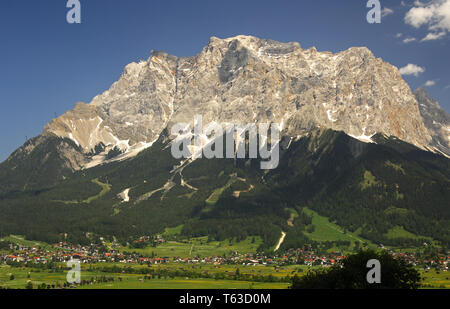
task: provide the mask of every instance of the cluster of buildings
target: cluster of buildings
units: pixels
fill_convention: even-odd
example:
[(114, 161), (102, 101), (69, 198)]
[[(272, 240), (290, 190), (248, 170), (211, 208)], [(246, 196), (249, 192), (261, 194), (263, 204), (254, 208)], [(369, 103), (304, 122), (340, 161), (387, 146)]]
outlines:
[(428, 270), (434, 268), (443, 271), (448, 271), (450, 262), (450, 255), (439, 253), (437, 252), (432, 255), (434, 256), (421, 257), (416, 253), (392, 252), (393, 256), (398, 257), (403, 259), (409, 263), (415, 266), (423, 266), (424, 269)]
[[(227, 264), (256, 266), (261, 265), (281, 266), (288, 265), (329, 266), (338, 262), (345, 257), (341, 252), (334, 252), (324, 255), (318, 255), (309, 249), (292, 249), (279, 255), (270, 256), (252, 253), (242, 254), (235, 252), (228, 256), (210, 256), (202, 257), (196, 256), (188, 258), (184, 257), (150, 257), (135, 252), (127, 253), (114, 249), (105, 250), (105, 246), (93, 244), (86, 246), (76, 246), (64, 242), (60, 242), (52, 247), (44, 249), (11, 244), (7, 254), (0, 254), (0, 263), (15, 262), (46, 264), (50, 262), (59, 263), (68, 261), (72, 259), (77, 259), (84, 263), (120, 263), (157, 264), (170, 263), (203, 264), (222, 265)], [(421, 266), (425, 268), (435, 268), (447, 272), (450, 256), (442, 254), (436, 253), (433, 258), (422, 258), (416, 253), (398, 253), (392, 252), (393, 255), (399, 257), (416, 266)], [(119, 244), (113, 244), (112, 247), (117, 248)]]

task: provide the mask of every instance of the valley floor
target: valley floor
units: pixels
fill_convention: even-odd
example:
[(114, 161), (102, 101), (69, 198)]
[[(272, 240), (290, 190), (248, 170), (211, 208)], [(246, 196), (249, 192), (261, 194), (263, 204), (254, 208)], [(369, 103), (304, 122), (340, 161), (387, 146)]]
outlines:
[[(28, 286), (34, 289), (53, 289), (64, 288), (87, 289), (285, 289), (290, 287), (290, 282), (263, 282), (240, 280), (183, 277), (157, 276), (151, 277), (143, 274), (121, 273), (110, 273), (99, 271), (82, 270), (81, 275), (82, 284), (70, 285), (66, 283), (67, 271), (40, 270), (26, 267), (22, 268), (4, 265), (0, 267), (0, 287), (10, 289), (24, 289)], [(308, 267), (295, 265), (278, 268), (254, 266), (239, 267), (241, 274), (259, 272), (265, 275), (272, 275), (274, 281), (281, 279), (285, 274), (291, 274), (293, 270), (305, 270), (296, 273), (301, 276), (307, 272)], [(420, 270), (423, 279), (422, 288), (450, 289), (450, 273), (433, 270)], [(220, 269), (216, 269), (216, 273), (226, 274), (236, 270), (236, 266), (231, 265)], [(212, 268), (195, 266), (194, 272), (198, 274)], [(187, 265), (171, 264), (164, 267), (174, 270)]]
[[(175, 241), (164, 241), (162, 237), (157, 238), (157, 244), (144, 238), (140, 248), (125, 247), (115, 242), (105, 242), (101, 245), (79, 246), (62, 243), (52, 245), (25, 239), (17, 234), (2, 238), (3, 246), (0, 250), (0, 288), (14, 289), (35, 288), (53, 289), (64, 288), (87, 289), (284, 289), (289, 288), (293, 276), (303, 276), (309, 271), (332, 265), (348, 253), (334, 251), (327, 253), (331, 248), (320, 253), (299, 249), (276, 253), (269, 256), (259, 253), (253, 253), (261, 241), (260, 237), (250, 237), (242, 241), (229, 240), (223, 241), (208, 241), (207, 237), (201, 237)], [(450, 288), (448, 265), (449, 257), (430, 251), (434, 258), (424, 255), (424, 249), (415, 248), (410, 254), (407, 250), (393, 251), (393, 254), (408, 261), (417, 267), (423, 277), (421, 288)], [(68, 284), (67, 279), (68, 267), (66, 262), (72, 258), (81, 260), (81, 284)], [(338, 229), (327, 221), (314, 231), (316, 237), (348, 237), (353, 236)], [(166, 230), (163, 237), (174, 237), (181, 227)], [(135, 245), (141, 243), (137, 239)]]

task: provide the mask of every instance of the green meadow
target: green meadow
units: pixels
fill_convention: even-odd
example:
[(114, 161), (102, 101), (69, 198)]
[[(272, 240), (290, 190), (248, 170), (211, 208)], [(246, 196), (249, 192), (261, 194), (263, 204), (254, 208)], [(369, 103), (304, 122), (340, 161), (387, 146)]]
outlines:
[(305, 207), (303, 209), (307, 215), (312, 216), (312, 224), (314, 227), (314, 231), (310, 233), (305, 231), (305, 233), (309, 238), (315, 241), (336, 241), (341, 240), (353, 242), (358, 241), (361, 243), (368, 243), (372, 247), (376, 247), (371, 242), (362, 238), (356, 233), (345, 230), (338, 225), (334, 223), (330, 222), (328, 218), (320, 215), (316, 212), (312, 210)]
[(7, 241), (11, 243), (28, 247), (40, 247), (47, 250), (54, 250), (54, 247), (46, 243), (37, 241), (27, 240), (23, 236), (19, 235), (11, 235), (1, 238), (0, 240), (5, 241)]
[(427, 271), (422, 270), (420, 271), (423, 281), (422, 288), (431, 289), (450, 289), (450, 274), (449, 272), (437, 271), (433, 269), (431, 269)]
[[(166, 277), (146, 279), (143, 274), (121, 273), (109, 273), (96, 270), (89, 270), (90, 265), (82, 265), (81, 280), (97, 280), (95, 283), (76, 287), (78, 289), (287, 289), (291, 283), (285, 282), (256, 282), (235, 280), (203, 278), (176, 277), (172, 278)], [(20, 268), (4, 265), (0, 267), (0, 286), (12, 289), (24, 289), (30, 281), (35, 289), (44, 284), (56, 287), (61, 286), (66, 282), (66, 271), (54, 272), (47, 270), (40, 270), (28, 268)], [(285, 266), (277, 268), (269, 266), (248, 266), (226, 265), (218, 266), (208, 265), (177, 264), (176, 263), (151, 267), (170, 268), (191, 268), (197, 272), (222, 273), (234, 273), (238, 267), (241, 274), (250, 274), (271, 275), (277, 278), (295, 275), (303, 276), (312, 268), (307, 266)], [(422, 288), (429, 289), (450, 289), (449, 272), (440, 272), (433, 269), (426, 271), (421, 269), (422, 283)], [(114, 281), (104, 282), (98, 282), (100, 277), (114, 278)], [(125, 265), (135, 268), (148, 267), (139, 265)], [(94, 264), (94, 267), (108, 265), (108, 264)], [(116, 263), (117, 266), (124, 267), (124, 264)], [(114, 265), (109, 262), (109, 266)]]
[(80, 289), (284, 289), (288, 288), (289, 283), (275, 283), (253, 282), (246, 281), (226, 280), (202, 279), (187, 279), (183, 278), (167, 279), (155, 279), (145, 280), (134, 277), (134, 278), (129, 276), (121, 282), (100, 283), (100, 284), (81, 286)]
[[(221, 241), (207, 241), (207, 237), (199, 237), (197, 238), (193, 238), (188, 241), (168, 241), (154, 247), (150, 246), (143, 248), (120, 247), (119, 251), (135, 252), (147, 255), (153, 255), (160, 257), (174, 257), (187, 258), (197, 256), (201, 257), (218, 255), (219, 256), (228, 255), (232, 252), (247, 253), (251, 252), (256, 253), (256, 250), (262, 242), (261, 237), (249, 237), (242, 241), (238, 242), (233, 240)], [(167, 233), (174, 233), (174, 230), (167, 230)]]

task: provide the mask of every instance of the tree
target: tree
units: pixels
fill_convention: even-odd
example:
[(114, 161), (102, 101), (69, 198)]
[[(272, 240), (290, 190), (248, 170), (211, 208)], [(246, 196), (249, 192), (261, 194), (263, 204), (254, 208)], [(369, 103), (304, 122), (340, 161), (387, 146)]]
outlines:
[(239, 280), (240, 276), (240, 271), (238, 267), (235, 272), (235, 277), (234, 275), (235, 279), (235, 280)]
[[(376, 252), (372, 250), (362, 250), (356, 254), (348, 256), (340, 262), (331, 267), (309, 272), (303, 277), (294, 276), (291, 287), (293, 289), (372, 289), (380, 288), (403, 289), (415, 289), (419, 287), (421, 278), (419, 272), (403, 260), (395, 258), (386, 251)], [(381, 283), (368, 283), (366, 277), (371, 268), (367, 268), (367, 261), (374, 259), (379, 260), (381, 267)]]

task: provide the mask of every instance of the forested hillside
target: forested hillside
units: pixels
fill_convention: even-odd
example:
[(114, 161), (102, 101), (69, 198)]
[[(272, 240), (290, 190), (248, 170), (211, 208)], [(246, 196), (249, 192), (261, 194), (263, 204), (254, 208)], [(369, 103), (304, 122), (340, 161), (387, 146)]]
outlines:
[[(183, 162), (173, 159), (166, 135), (162, 135), (155, 144), (132, 159), (107, 164), (65, 175), (66, 179), (52, 186), (49, 180), (41, 186), (23, 187), (24, 178), (29, 183), (30, 175), (11, 178), (10, 191), (3, 188), (0, 200), (0, 235), (21, 234), (28, 238), (56, 243), (66, 232), (70, 241), (81, 243), (89, 241), (83, 236), (86, 232), (126, 239), (131, 236), (150, 235), (163, 232), (165, 228), (183, 225), (181, 234), (188, 237), (207, 236), (212, 240), (244, 239), (248, 236), (262, 236), (261, 250), (272, 250), (283, 231), (287, 234), (282, 248), (298, 247), (313, 241), (310, 237), (312, 230), (311, 217), (305, 209), (313, 210), (351, 233), (376, 244), (420, 245), (425, 240), (432, 239), (448, 246), (450, 238), (450, 211), (448, 204), (450, 197), (450, 161), (445, 157), (423, 151), (409, 144), (379, 135), (375, 137), (377, 143), (363, 143), (343, 133), (330, 130), (317, 130), (306, 136), (288, 143), (283, 141), (279, 168), (267, 172), (260, 169), (258, 160), (210, 159), (199, 159), (192, 162)], [(400, 230), (419, 236), (414, 238), (392, 237), (392, 232)], [(56, 179), (53, 174), (44, 172), (43, 176)]]

